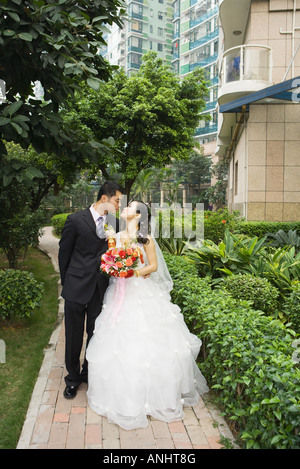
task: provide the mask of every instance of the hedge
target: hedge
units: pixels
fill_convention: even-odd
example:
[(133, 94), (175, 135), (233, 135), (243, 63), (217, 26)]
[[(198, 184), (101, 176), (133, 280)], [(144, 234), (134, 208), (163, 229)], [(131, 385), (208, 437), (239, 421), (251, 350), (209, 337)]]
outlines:
[(51, 219), (52, 225), (54, 229), (55, 234), (59, 236), (61, 236), (61, 233), (67, 218), (70, 214), (71, 213), (61, 213), (63, 214), (54, 215)]
[(280, 321), (273, 319), (262, 312), (254, 310), (249, 302), (235, 299), (223, 290), (212, 290), (207, 280), (199, 278), (195, 267), (183, 257), (166, 255), (165, 257), (174, 282), (172, 300), (180, 306), (186, 322), (190, 329), (200, 337), (203, 342), (201, 361), (199, 365), (211, 388), (216, 390), (217, 400), (224, 409), (224, 415), (230, 420), (235, 421), (235, 426), (241, 447), (259, 449), (300, 449), (300, 438), (298, 433), (300, 429), (300, 371), (296, 362), (292, 356), (295, 350), (293, 346), (294, 336)]
[(236, 233), (243, 234), (247, 236), (252, 237), (256, 236), (260, 238), (264, 237), (267, 233), (271, 233), (275, 234), (280, 230), (287, 232), (290, 230), (294, 231), (295, 229), (300, 236), (300, 222), (270, 222), (264, 221), (256, 222), (246, 221), (242, 221), (236, 225), (234, 232)]
[(34, 309), (40, 304), (44, 291), (44, 284), (37, 281), (31, 272), (11, 269), (7, 269), (5, 270), (0, 270), (0, 317), (7, 320), (14, 319), (21, 319), (29, 317), (33, 314)]

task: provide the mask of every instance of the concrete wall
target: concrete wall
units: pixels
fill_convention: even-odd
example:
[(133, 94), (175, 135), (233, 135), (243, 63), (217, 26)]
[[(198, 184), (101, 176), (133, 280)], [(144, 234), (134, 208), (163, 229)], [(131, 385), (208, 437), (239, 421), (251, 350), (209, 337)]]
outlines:
[[(238, 209), (248, 220), (289, 221), (300, 221), (300, 104), (276, 104), (260, 105), (250, 105), (249, 118), (247, 123), (243, 128), (230, 165), (229, 196), (229, 208)], [(238, 162), (238, 178), (234, 173), (236, 162)], [(237, 180), (238, 188), (234, 187)]]

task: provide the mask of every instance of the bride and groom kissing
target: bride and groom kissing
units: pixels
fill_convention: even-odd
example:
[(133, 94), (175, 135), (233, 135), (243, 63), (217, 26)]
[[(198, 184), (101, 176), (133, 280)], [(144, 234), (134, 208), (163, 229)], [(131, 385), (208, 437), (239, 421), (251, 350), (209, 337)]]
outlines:
[[(183, 405), (196, 405), (200, 395), (208, 391), (206, 381), (195, 362), (201, 346), (201, 340), (189, 332), (179, 308), (171, 302), (172, 280), (157, 242), (151, 234), (151, 215), (148, 206), (142, 202), (133, 201), (121, 211), (119, 220), (115, 214), (120, 210), (123, 188), (113, 181), (106, 181), (100, 188), (96, 203), (84, 210), (68, 215), (60, 240), (59, 261), (63, 297), (65, 301), (65, 360), (67, 372), (64, 398), (73, 399), (81, 382), (88, 382), (87, 398), (89, 406), (97, 413), (125, 429), (144, 428), (148, 425), (148, 415), (167, 422), (182, 420), (184, 416)], [(108, 277), (100, 270), (101, 256), (109, 249), (105, 225), (113, 226), (116, 236), (116, 247), (122, 247), (137, 243), (142, 254), (134, 271), (134, 275), (129, 278)], [(84, 362), (80, 369), (80, 359), (85, 327), (87, 336)], [(125, 223), (124, 229), (120, 230), (120, 221)]]

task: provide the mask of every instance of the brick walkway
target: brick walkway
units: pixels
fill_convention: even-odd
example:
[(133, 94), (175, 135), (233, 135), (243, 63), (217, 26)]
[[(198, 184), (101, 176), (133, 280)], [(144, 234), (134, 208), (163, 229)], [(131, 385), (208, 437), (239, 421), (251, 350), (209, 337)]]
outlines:
[[(63, 397), (63, 390), (65, 389), (63, 301), (60, 297), (58, 311), (59, 325), (52, 335), (45, 353), (43, 363), (33, 393), (17, 448), (22, 449), (145, 449), (153, 450), (158, 449), (218, 449), (223, 447), (219, 442), (222, 436), (231, 442), (234, 448), (234, 439), (226, 423), (209, 401), (209, 393), (203, 397), (198, 405), (192, 408), (185, 408), (185, 417), (183, 421), (168, 424), (151, 418), (147, 428), (128, 431), (108, 422), (106, 418), (99, 416), (88, 407), (86, 396), (86, 384), (81, 384), (76, 397), (72, 400), (68, 400)], [(40, 248), (46, 252), (50, 257), (56, 270), (58, 271), (57, 257), (58, 245), (58, 240), (52, 236), (52, 228), (46, 227), (40, 242)], [(57, 292), (60, 296), (60, 285)]]

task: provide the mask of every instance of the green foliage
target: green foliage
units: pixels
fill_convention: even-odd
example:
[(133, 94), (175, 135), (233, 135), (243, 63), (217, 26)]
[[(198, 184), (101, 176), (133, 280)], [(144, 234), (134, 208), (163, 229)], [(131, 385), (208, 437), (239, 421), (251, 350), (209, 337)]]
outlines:
[(21, 319), (32, 316), (33, 310), (40, 304), (44, 290), (44, 284), (36, 281), (32, 273), (24, 271), (7, 269), (8, 270), (0, 270), (0, 317), (1, 317), (7, 320), (16, 319)]
[(40, 229), (43, 224), (43, 216), (38, 210), (33, 214), (29, 207), (30, 195), (30, 188), (25, 184), (21, 184), (16, 179), (6, 187), (0, 184), (0, 248), (3, 249), (9, 261), (9, 268), (16, 268), (18, 259), (21, 251), (37, 244)]
[(240, 446), (245, 448), (264, 449), (299, 449), (300, 407), (300, 370), (292, 359), (293, 347), (293, 335), (291, 330), (285, 328), (280, 322), (253, 309), (247, 301), (236, 300), (221, 290), (211, 290), (207, 280), (198, 278), (194, 266), (190, 266), (188, 261), (182, 257), (175, 259), (166, 254), (166, 260), (174, 282), (172, 294), (173, 301), (180, 306), (190, 328), (199, 335), (203, 342), (202, 355), (204, 359), (200, 366), (210, 385), (217, 392), (218, 400), (224, 409), (226, 417), (236, 423)]
[(272, 284), (278, 288), (283, 299), (287, 293), (289, 293), (294, 282), (300, 278), (300, 253), (296, 253), (295, 248), (293, 247), (285, 246), (287, 247), (270, 250), (263, 250), (261, 255), (257, 261), (252, 267), (252, 273), (258, 276), (267, 278)]
[(196, 263), (200, 276), (213, 279), (213, 283), (219, 283), (224, 274), (229, 276), (240, 273), (245, 274), (251, 274), (257, 277), (266, 278), (274, 286), (278, 289), (282, 298), (289, 292), (294, 281), (298, 280), (300, 276), (300, 253), (296, 253), (294, 247), (287, 246), (283, 248), (273, 249), (266, 249), (265, 244), (266, 237), (259, 239), (257, 237), (249, 238), (239, 235), (235, 235), (231, 233), (226, 228), (224, 239), (218, 245), (209, 240), (205, 240), (202, 247), (192, 249), (185, 254)]
[(225, 230), (228, 229), (233, 232), (240, 223), (239, 211), (233, 211), (231, 214), (227, 208), (225, 209), (220, 209), (216, 212), (210, 211), (204, 211), (204, 236), (205, 240), (210, 240), (217, 244), (219, 242), (223, 239), (225, 234)]
[(224, 160), (216, 164), (212, 168), (212, 172), (217, 182), (209, 188), (206, 192), (206, 196), (209, 201), (213, 203), (219, 208), (223, 207), (226, 203), (226, 195), (228, 183), (228, 163), (225, 158)]
[(102, 83), (98, 93), (84, 88), (69, 103), (69, 107), (66, 111), (66, 116), (77, 125), (84, 126), (95, 141), (101, 141), (105, 138), (113, 137), (115, 144), (113, 158), (100, 158), (95, 170), (101, 170), (105, 177), (116, 173), (121, 177), (128, 196), (132, 185), (141, 170), (153, 167), (162, 167), (168, 164), (173, 160), (188, 158), (195, 145), (194, 132), (198, 124), (199, 114), (205, 107), (204, 97), (207, 90), (202, 69), (197, 69), (182, 80), (170, 70), (154, 52), (150, 51), (143, 56), (141, 69), (129, 78), (122, 69), (113, 75), (113, 79), (107, 83)]
[(233, 275), (223, 278), (219, 286), (227, 292), (233, 297), (237, 299), (246, 300), (252, 303), (252, 307), (256, 310), (261, 310), (268, 314), (274, 313), (278, 307), (278, 303), (277, 299), (279, 295), (277, 288), (272, 285), (267, 279), (257, 277), (247, 274), (236, 274), (238, 275)]
[(279, 247), (290, 246), (294, 246), (297, 252), (299, 252), (300, 248), (300, 236), (298, 236), (297, 231), (298, 230), (289, 230), (287, 234), (284, 230), (280, 230), (276, 233), (266, 233), (267, 239), (266, 241), (272, 241), (268, 244), (271, 246)]
[[(80, 82), (86, 82), (88, 86), (97, 89), (101, 81), (108, 79), (111, 68), (99, 53), (99, 47), (105, 43), (103, 37), (107, 30), (104, 24), (122, 24), (120, 17), (125, 13), (120, 0), (94, 0), (93, 2), (66, 0), (51, 2), (44, 0), (28, 0), (24, 3), (19, 0), (6, 0), (1, 2), (0, 12), (1, 77), (6, 83), (6, 102), (0, 106), (0, 139), (17, 142), (27, 146), (31, 144), (39, 151), (70, 154), (73, 149), (81, 154), (80, 143), (77, 148), (76, 129), (66, 128), (58, 114), (59, 107), (79, 86)], [(34, 98), (33, 85), (38, 80), (44, 88), (44, 102)], [(5, 151), (3, 143), (0, 150)]]
[(235, 232), (241, 234), (251, 237), (258, 236), (256, 237), (261, 238), (265, 236), (269, 233), (274, 233), (274, 234), (280, 230), (286, 231), (293, 230), (297, 230), (298, 233), (300, 233), (300, 222), (267, 222), (263, 221), (259, 222), (247, 221), (241, 221), (236, 227)]
[(53, 154), (48, 156), (44, 153), (39, 154), (31, 147), (25, 150), (19, 145), (10, 142), (6, 143), (7, 151), (7, 155), (2, 158), (0, 173), (0, 182), (2, 181), (4, 187), (8, 188), (10, 184), (15, 183), (24, 186), (27, 190), (30, 197), (28, 202), (33, 211), (38, 209), (44, 197), (53, 189), (57, 193), (60, 188), (75, 181), (77, 173), (80, 169), (79, 162), (74, 161), (68, 157), (64, 158)]
[(295, 330), (297, 334), (300, 334), (300, 282), (296, 282), (298, 283), (293, 284), (291, 288), (291, 292), (287, 296), (284, 303), (283, 307), (283, 311), (284, 311), (287, 317), (289, 322), (291, 323), (291, 327)]
[(57, 236), (61, 236), (61, 233), (64, 226), (67, 218), (70, 213), (64, 213), (56, 215), (55, 215), (51, 218), (51, 222), (54, 229), (54, 231)]
[(158, 239), (158, 244), (159, 244), (162, 251), (175, 255), (179, 256), (184, 254), (184, 252), (188, 249), (184, 240), (179, 238), (172, 238), (174, 237), (167, 239), (162, 238)]
[(254, 262), (259, 259), (261, 252), (263, 248), (264, 238), (260, 240), (256, 237), (251, 239), (231, 234), (228, 228), (225, 231), (224, 240), (217, 244), (209, 240), (204, 240), (202, 247), (193, 249), (187, 254), (189, 258), (193, 260), (197, 265), (200, 276), (212, 278), (217, 280), (221, 278), (223, 274), (231, 275), (237, 273), (252, 273)]

